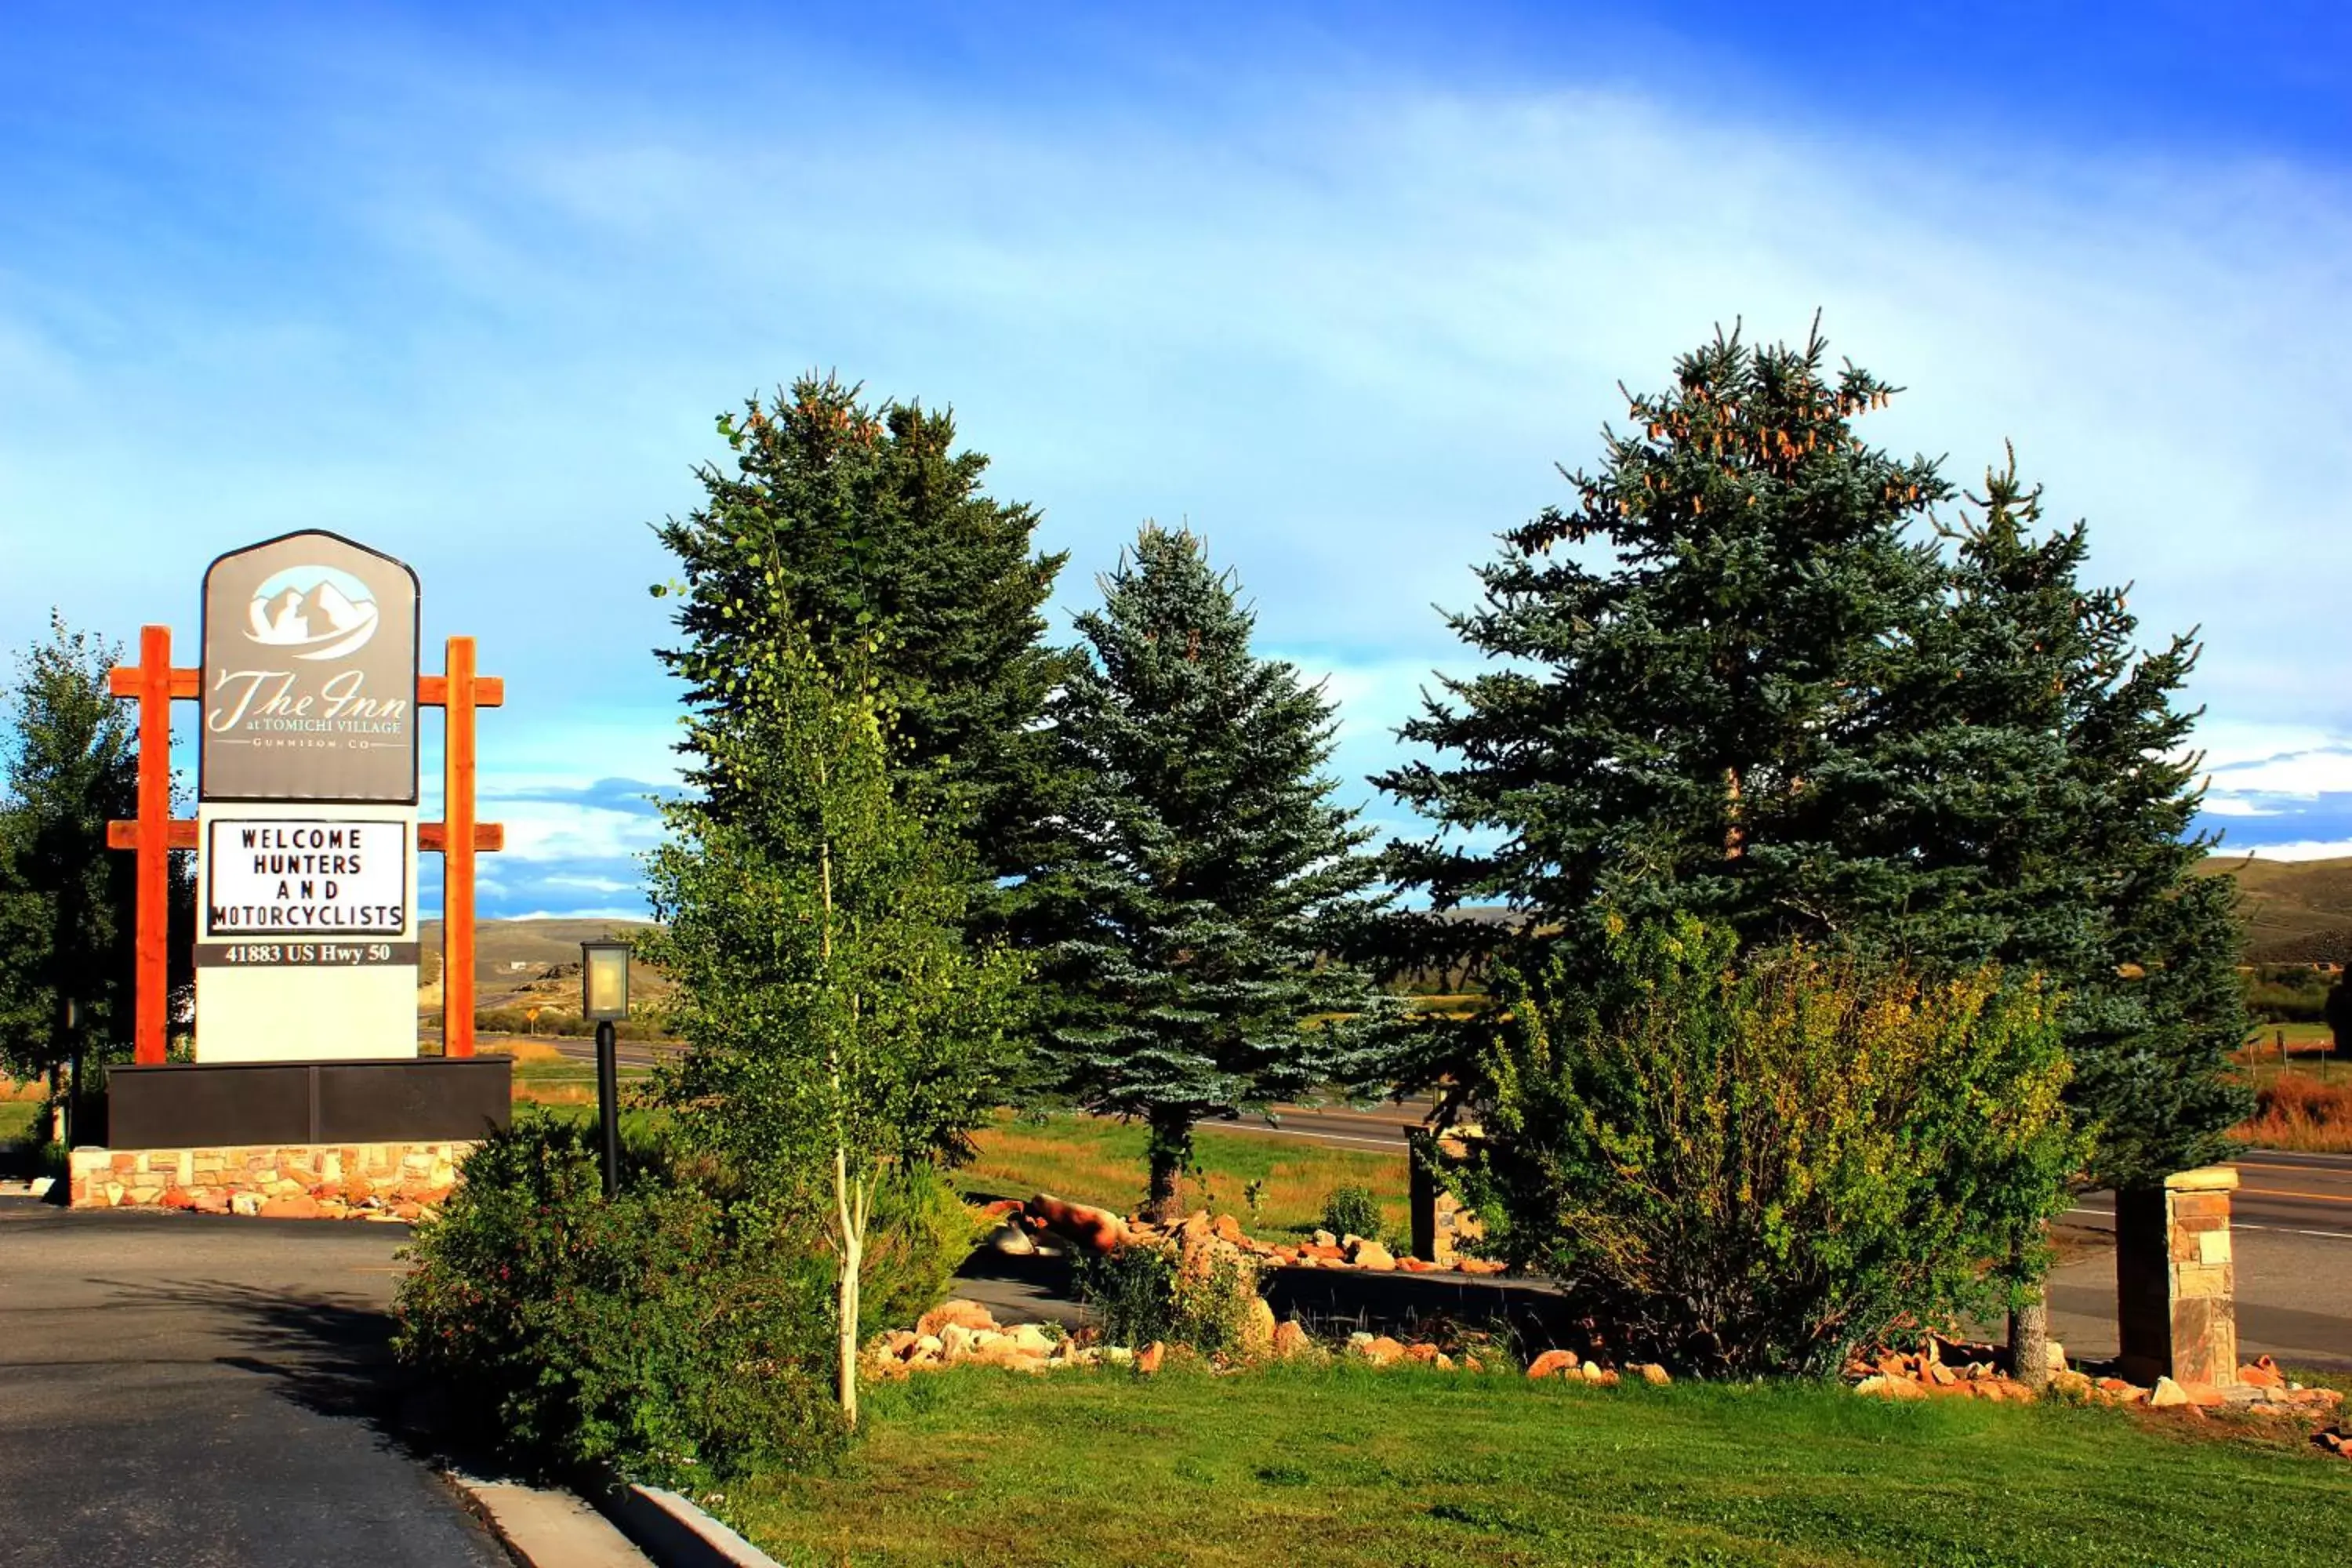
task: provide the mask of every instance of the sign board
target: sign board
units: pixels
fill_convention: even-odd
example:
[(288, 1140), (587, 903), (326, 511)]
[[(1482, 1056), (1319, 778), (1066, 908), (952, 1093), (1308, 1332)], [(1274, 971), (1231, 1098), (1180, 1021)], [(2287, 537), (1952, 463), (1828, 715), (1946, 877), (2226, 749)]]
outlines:
[(414, 1057), (416, 1053), (418, 581), (403, 563), (328, 532), (294, 533), (219, 557), (205, 579), (199, 791), (196, 1058), (206, 1063)]
[(306, 531), (269, 541), (217, 558), (205, 578), (198, 800), (367, 802), (414, 805), (417, 799), (418, 583), (412, 570), (396, 560), (323, 531)]
[(215, 818), (207, 822), (207, 877), (205, 899), (205, 935), (289, 937), (398, 936), (407, 928), (407, 826), (398, 820), (332, 821), (286, 817)]

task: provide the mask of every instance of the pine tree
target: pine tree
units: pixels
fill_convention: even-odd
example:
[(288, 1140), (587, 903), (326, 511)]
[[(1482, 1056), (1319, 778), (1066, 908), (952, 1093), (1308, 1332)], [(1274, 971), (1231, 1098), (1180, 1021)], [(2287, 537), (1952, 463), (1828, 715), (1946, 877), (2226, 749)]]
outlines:
[(2075, 1068), (2068, 1098), (2095, 1136), (2092, 1173), (2107, 1186), (2145, 1186), (2225, 1152), (2224, 1133), (2249, 1108), (2228, 1059), (2250, 1030), (2235, 965), (2241, 941), (2233, 881), (2194, 874), (2214, 840), (2194, 831), (2201, 760), (2189, 748), (2198, 712), (2176, 706), (2200, 651), (2191, 633), (2143, 654), (2126, 590), (2083, 584), (2089, 542), (2084, 525), (2042, 533), (2042, 491), (2018, 480), (2013, 451), (1957, 529), (1947, 603), (1915, 636), (1912, 677), (1885, 694), (1888, 730), (1905, 738), (1911, 787), (1876, 817), (1886, 857), (1907, 856), (1927, 879), (1906, 909), (1873, 911), (1913, 952), (1957, 965), (1990, 960), (2040, 973), (2064, 999), (2060, 1023)]
[[(1641, 433), (1610, 434), (1600, 476), (1572, 475), (1581, 504), (1508, 535), (1503, 559), (1485, 570), (1486, 606), (1453, 623), (1469, 643), (1509, 667), (1447, 686), (1404, 733), (1458, 760), (1410, 764), (1379, 781), (1442, 826), (1438, 837), (1393, 850), (1400, 883), (1427, 888), (1436, 907), (1498, 897), (1532, 918), (1520, 925), (1396, 921), (1411, 942), (1532, 969), (1551, 948), (1572, 968), (1612, 910), (1638, 921), (1685, 910), (1734, 931), (1748, 950), (1798, 936), (1953, 975), (1993, 961), (2063, 993), (2074, 1107), (2097, 1133), (2093, 1166), (2102, 1180), (2133, 1186), (2210, 1157), (2242, 1104), (2224, 1061), (2244, 1033), (2230, 886), (2189, 874), (2209, 844), (2192, 833), (2197, 760), (2182, 754), (2196, 715), (2174, 706), (2197, 653), (2189, 636), (2143, 656), (2123, 592), (2084, 586), (2084, 530), (2040, 534), (2040, 501), (2009, 469), (1989, 475), (1978, 521), (1947, 529), (1929, 510), (1956, 495), (1928, 459), (1896, 460), (1861, 443), (1852, 423), (1895, 390), (1850, 364), (1829, 384), (1818, 330), (1801, 351), (1742, 348), (1735, 333), (1678, 362), (1675, 392), (1628, 401)], [(1446, 832), (1481, 835), (1495, 849), (1453, 849)], [(1608, 559), (1588, 567), (1575, 547), (1598, 545)]]
[(1906, 536), (1906, 526), (1950, 491), (1926, 458), (1897, 460), (1860, 442), (1853, 422), (1895, 390), (1849, 363), (1832, 382), (1818, 330), (1802, 349), (1746, 347), (1735, 332), (1678, 360), (1671, 393), (1628, 398), (1633, 431), (1605, 430), (1602, 470), (1568, 475), (1580, 500), (1505, 535), (1501, 558), (1481, 569), (1484, 606), (1449, 620), (1457, 636), (1502, 668), (1443, 684), (1401, 735), (1438, 751), (1375, 780), (1439, 829), (1429, 840), (1391, 847), (1395, 881), (1426, 889), (1435, 910), (1495, 900), (1536, 918), (1531, 925), (1415, 920), (1396, 922), (1412, 944), (1400, 959), (1474, 963), (1528, 938), (1570, 952), (1599, 952), (1605, 909), (1639, 922), (1679, 910), (1735, 930), (1749, 943), (1833, 933), (1856, 890), (1900, 872), (1846, 845), (1835, 828), (1876, 784), (1880, 734), (1869, 697), (1901, 673), (1903, 649), (1890, 635), (1935, 596), (1942, 578), (1933, 547)]
[[(53, 612), (49, 637), (22, 654), (12, 696), (11, 737), (0, 804), (0, 1066), (16, 1077), (59, 1076), (64, 1064), (86, 1047), (100, 1058), (130, 1038), (133, 1019), (134, 857), (108, 848), (108, 822), (137, 816), (138, 752), (134, 711), (109, 693), (108, 671), (120, 659), (120, 647), (69, 626)], [(194, 882), (184, 857), (173, 858), (173, 952), (184, 954)], [(173, 987), (184, 990), (190, 978), (184, 962), (173, 965)], [(75, 1027), (66, 1028), (67, 1002), (75, 1004)]]
[(995, 1102), (1016, 963), (1001, 952), (973, 953), (961, 934), (973, 880), (961, 846), (937, 837), (893, 795), (887, 707), (852, 649), (822, 663), (810, 639), (791, 635), (781, 573), (766, 581), (761, 606), (785, 633), (761, 645), (736, 673), (726, 706), (698, 712), (687, 744), (700, 761), (704, 795), (664, 807), (674, 837), (650, 858), (648, 883), (659, 926), (640, 950), (677, 983), (667, 1018), (688, 1049), (661, 1068), (660, 1094), (686, 1146), (713, 1157), (736, 1190), (823, 1227), (835, 1248), (837, 1384), (845, 1418), (856, 1422), (856, 1351), (866, 1246), (878, 1186), (894, 1174), (960, 1155)]
[(1319, 771), (1332, 752), (1332, 708), (1289, 664), (1252, 655), (1253, 614), (1237, 604), (1234, 577), (1213, 570), (1198, 538), (1150, 525), (1101, 583), (1104, 605), (1077, 617), (1082, 654), (1048, 712), (1061, 767), (1076, 781), (1034, 890), (1055, 1012), (1042, 1048), (1060, 1089), (1093, 1110), (1145, 1121), (1150, 1132), (1147, 1206), (1170, 1216), (1198, 1121), (1383, 1078), (1398, 1010), (1361, 970), (1342, 962), (1371, 912), (1375, 859), (1360, 851), (1370, 837)]
[(1058, 656), (1044, 645), (1043, 606), (1066, 556), (1031, 553), (1035, 509), (993, 500), (981, 489), (988, 458), (956, 447), (952, 415), (908, 403), (868, 404), (836, 378), (804, 376), (767, 404), (756, 397), (718, 425), (733, 455), (733, 471), (703, 465), (704, 504), (656, 530), (682, 567), (682, 580), (654, 590), (681, 595), (677, 619), (687, 643), (659, 655), (705, 706), (722, 705), (728, 683), (765, 646), (789, 634), (760, 608), (772, 602), (764, 582), (776, 574), (824, 662), (866, 656), (892, 712), (901, 796), (973, 843), (981, 902), (994, 906), (998, 883), (1024, 877), (1035, 862), (1047, 748), (1034, 723), (1060, 674)]

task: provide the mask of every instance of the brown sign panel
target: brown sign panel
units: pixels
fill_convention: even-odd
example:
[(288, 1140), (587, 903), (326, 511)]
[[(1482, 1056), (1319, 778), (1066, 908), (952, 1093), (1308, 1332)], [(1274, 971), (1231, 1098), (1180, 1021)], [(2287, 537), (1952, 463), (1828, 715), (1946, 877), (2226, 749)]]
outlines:
[(406, 564), (331, 533), (308, 530), (221, 556), (205, 577), (199, 797), (205, 801), (319, 801), (415, 804), (417, 799), (418, 583)]

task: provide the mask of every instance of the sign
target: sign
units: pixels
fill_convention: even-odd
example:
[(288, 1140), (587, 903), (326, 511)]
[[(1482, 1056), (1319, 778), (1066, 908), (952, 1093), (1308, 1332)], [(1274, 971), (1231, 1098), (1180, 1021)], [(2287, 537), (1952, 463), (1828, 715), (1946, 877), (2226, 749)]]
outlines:
[(215, 819), (207, 821), (205, 923), (206, 936), (402, 936), (407, 931), (408, 836), (405, 823), (395, 820)]
[(417, 799), (418, 583), (406, 564), (331, 533), (307, 530), (221, 556), (205, 578), (199, 801), (323, 801), (414, 805)]

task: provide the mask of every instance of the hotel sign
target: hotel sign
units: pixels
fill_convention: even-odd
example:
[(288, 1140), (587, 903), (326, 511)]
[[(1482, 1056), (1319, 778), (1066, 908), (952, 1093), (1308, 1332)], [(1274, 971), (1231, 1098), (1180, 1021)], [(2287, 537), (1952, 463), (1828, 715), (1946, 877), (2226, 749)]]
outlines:
[(199, 784), (200, 802), (322, 801), (414, 805), (417, 799), (418, 583), (404, 563), (331, 533), (308, 530), (221, 556), (205, 578)]
[(208, 821), (207, 936), (401, 936), (408, 928), (407, 823), (401, 821), (268, 819), (253, 820), (216, 817)]

